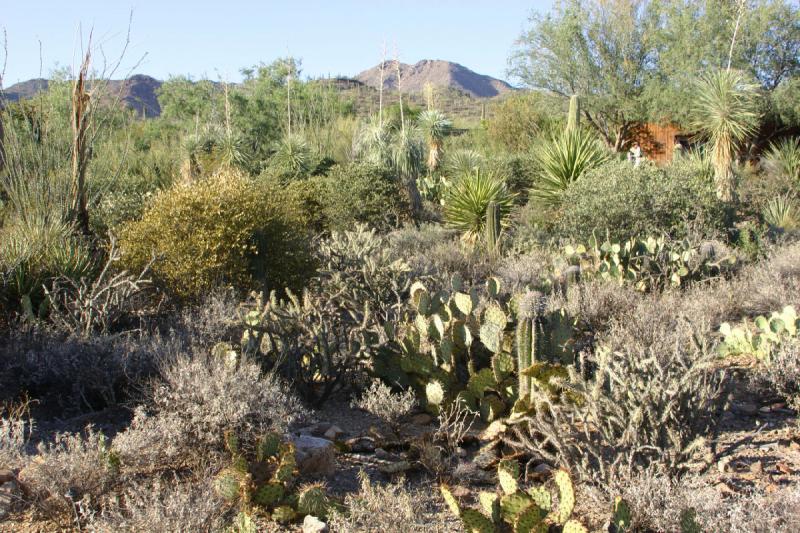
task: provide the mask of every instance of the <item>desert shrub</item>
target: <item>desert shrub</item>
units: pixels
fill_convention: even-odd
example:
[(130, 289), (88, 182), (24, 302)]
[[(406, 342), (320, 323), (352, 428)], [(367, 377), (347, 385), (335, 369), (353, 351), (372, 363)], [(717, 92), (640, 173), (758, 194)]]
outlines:
[(132, 388), (153, 373), (156, 361), (174, 349), (174, 340), (157, 336), (131, 334), (82, 338), (66, 336), (37, 327), (16, 330), (0, 341), (0, 395), (6, 398), (25, 392), (40, 403), (40, 407), (65, 415), (101, 409), (130, 399)]
[(26, 454), (26, 447), (33, 427), (31, 422), (27, 421), (23, 417), (16, 413), (6, 413), (4, 411), (0, 417), (0, 463), (6, 467), (12, 468), (19, 465), (22, 461)]
[[(360, 472), (361, 487), (358, 493), (350, 494), (344, 499), (347, 513), (334, 512), (329, 521), (330, 530), (345, 533), (353, 533), (365, 531), (384, 531), (389, 524), (392, 530), (401, 533), (421, 533), (442, 531), (446, 523), (454, 522), (453, 518), (437, 511), (436, 491), (411, 491), (400, 482), (382, 486), (374, 484), (365, 473)], [(454, 523), (449, 526), (455, 530)]]
[(524, 205), (527, 201), (530, 188), (534, 185), (537, 171), (536, 164), (533, 158), (528, 155), (512, 155), (507, 156), (492, 158), (488, 164), (496, 168), (498, 173), (503, 176), (509, 191), (515, 195), (515, 202), (519, 205)]
[(492, 146), (497, 150), (515, 152), (525, 152), (531, 149), (538, 140), (557, 126), (560, 117), (555, 116), (554, 110), (560, 114), (563, 106), (553, 97), (539, 92), (529, 92), (508, 96), (492, 106), (490, 118), (486, 122), (487, 137)]
[(637, 235), (666, 233), (675, 238), (685, 237), (690, 226), (708, 236), (724, 228), (725, 217), (723, 207), (716, 197), (713, 183), (702, 180), (683, 166), (669, 167), (662, 169), (648, 163), (635, 167), (625, 162), (614, 162), (602, 166), (569, 186), (564, 194), (562, 208), (556, 223), (556, 229), (561, 235), (586, 242), (596, 232), (601, 239), (608, 233), (612, 240), (623, 240)]
[(280, 190), (260, 185), (232, 172), (225, 172), (195, 183), (181, 184), (159, 194), (140, 220), (122, 226), (119, 239), (123, 264), (132, 271), (141, 271), (155, 254), (157, 260), (152, 269), (153, 279), (181, 298), (196, 299), (218, 286), (226, 284), (239, 288), (250, 288), (257, 284), (276, 289), (301, 286), (309, 271), (306, 236), (296, 219), (296, 208)]
[(517, 255), (510, 255), (502, 259), (501, 263), (497, 268), (495, 275), (503, 281), (503, 289), (512, 294), (526, 290), (540, 288), (544, 280), (549, 277), (553, 269), (553, 257), (551, 253), (541, 248), (531, 248), (528, 252)]
[(225, 509), (224, 503), (209, 482), (190, 483), (177, 480), (171, 483), (157, 479), (151, 483), (135, 483), (124, 491), (123, 496), (109, 503), (102, 513), (92, 517), (88, 524), (90, 530), (104, 533), (121, 532), (162, 531), (216, 531), (224, 529), (221, 515)]
[(391, 233), (387, 236), (389, 246), (394, 257), (403, 259), (411, 268), (413, 278), (432, 278), (432, 289), (449, 287), (449, 281), (453, 274), (458, 273), (467, 282), (473, 284), (485, 279), (490, 270), (486, 255), (479, 248), (463, 242), (457, 233), (437, 225), (426, 225), (419, 228), (407, 227)]
[(724, 531), (734, 533), (768, 533), (778, 531), (796, 531), (800, 525), (800, 490), (794, 485), (766, 493), (755, 491), (748, 491), (730, 496), (723, 493), (716, 487), (707, 485), (703, 479), (696, 477), (688, 477), (677, 482), (660, 476), (641, 475), (618, 485), (617, 491), (629, 505), (631, 512), (630, 531), (678, 531), (682, 512), (693, 509), (696, 513), (695, 519), (703, 531)]
[(355, 223), (364, 223), (381, 230), (386, 230), (398, 226), (400, 222), (408, 218), (408, 208), (407, 201), (396, 177), (387, 168), (363, 163), (334, 166), (322, 181), (323, 185), (322, 196), (320, 200), (327, 225), (332, 230), (343, 230), (352, 228)]
[(163, 364), (159, 372), (160, 376), (147, 393), (146, 407), (157, 417), (180, 422), (170, 435), (163, 435), (164, 440), (183, 443), (185, 450), (223, 450), (225, 432), (231, 432), (243, 443), (269, 431), (285, 431), (289, 424), (302, 416), (303, 409), (272, 374), (263, 374), (260, 365), (245, 357), (233, 362), (220, 354), (203, 352), (190, 354), (184, 353)]
[(702, 343), (702, 328), (676, 316), (662, 316), (662, 324), (649, 323), (651, 331), (646, 336), (637, 328), (628, 328), (624, 322), (637, 320), (644, 329), (644, 319), (627, 313), (614, 322), (607, 333), (599, 338), (595, 352), (581, 354), (577, 368), (569, 368), (569, 379), (555, 381), (561, 394), (554, 398), (549, 387), (534, 390), (532, 397), (534, 409), (519, 420), (516, 426), (517, 444), (530, 452), (567, 467), (582, 479), (608, 489), (616, 479), (625, 479), (642, 470), (659, 471), (671, 477), (684, 472), (704, 445), (704, 438), (714, 428), (725, 400), (722, 372), (710, 367), (718, 355), (712, 348)]
[(62, 517), (70, 523), (79, 515), (96, 507), (111, 486), (119, 472), (117, 457), (112, 453), (104, 436), (89, 427), (84, 434), (57, 434), (52, 444), (39, 444), (36, 460), (30, 462), (19, 474), (19, 480), (27, 486), (37, 508), (53, 518)]
[(772, 352), (769, 360), (759, 364), (752, 375), (752, 379), (758, 388), (787, 399), (794, 408), (800, 407), (800, 339), (794, 337), (785, 341)]
[(362, 396), (353, 402), (353, 406), (370, 413), (382, 419), (393, 428), (397, 428), (399, 420), (411, 412), (416, 405), (416, 398), (414, 392), (410, 390), (400, 393), (394, 393), (391, 388), (379, 380), (375, 380), (368, 389), (363, 392)]

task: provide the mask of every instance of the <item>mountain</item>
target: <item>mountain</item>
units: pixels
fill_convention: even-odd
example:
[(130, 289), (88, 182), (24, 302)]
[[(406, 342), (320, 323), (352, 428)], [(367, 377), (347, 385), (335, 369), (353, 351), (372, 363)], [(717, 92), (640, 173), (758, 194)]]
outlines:
[[(109, 80), (107, 90), (107, 98), (118, 99), (140, 116), (151, 117), (160, 115), (161, 110), (157, 98), (157, 91), (163, 82), (146, 75), (134, 75), (124, 80)], [(39, 78), (17, 83), (5, 89), (3, 96), (9, 101), (15, 101), (32, 98), (42, 90), (46, 90), (49, 85), (49, 80)]]
[[(444, 88), (455, 89), (479, 98), (491, 98), (515, 89), (506, 82), (487, 75), (479, 74), (457, 63), (441, 60), (422, 60), (413, 65), (400, 63), (400, 71), (402, 87), (404, 91), (412, 93), (421, 93), (426, 83), (430, 83), (437, 88)], [(380, 87), (381, 71), (381, 64), (358, 74), (355, 79), (365, 84), (376, 88)], [(384, 66), (384, 76), (383, 85), (385, 89), (397, 89), (397, 68), (394, 61), (385, 61)]]

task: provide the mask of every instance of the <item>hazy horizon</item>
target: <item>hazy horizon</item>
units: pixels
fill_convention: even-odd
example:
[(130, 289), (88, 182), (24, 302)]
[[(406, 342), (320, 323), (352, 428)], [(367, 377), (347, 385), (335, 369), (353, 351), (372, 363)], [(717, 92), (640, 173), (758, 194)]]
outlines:
[(8, 33), (4, 87), (33, 78), (46, 77), (55, 69), (76, 65), (89, 31), (93, 30), (94, 65), (101, 69), (104, 54), (109, 63), (115, 61), (124, 46), (131, 13), (130, 42), (123, 62), (113, 77), (119, 78), (134, 74), (146, 74), (162, 80), (174, 75), (240, 81), (242, 68), (289, 55), (302, 60), (303, 76), (353, 76), (380, 63), (384, 41), (389, 59), (394, 57), (396, 48), (401, 62), (412, 64), (424, 59), (438, 59), (457, 62), (479, 73), (506, 80), (507, 57), (531, 12), (549, 9), (552, 0), (506, 1), (501, 9), (485, 2), (447, 0), (435, 3), (414, 1), (400, 3), (356, 1), (254, 2), (234, 0), (221, 5), (208, 2), (155, 2), (151, 0), (111, 4), (93, 0), (70, 2), (41, 2), (10, 5), (0, 17), (0, 27)]

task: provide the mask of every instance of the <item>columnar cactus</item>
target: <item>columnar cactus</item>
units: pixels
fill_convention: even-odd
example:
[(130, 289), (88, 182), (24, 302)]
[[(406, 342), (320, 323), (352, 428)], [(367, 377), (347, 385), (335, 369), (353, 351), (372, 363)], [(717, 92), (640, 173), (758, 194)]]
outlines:
[(521, 315), (518, 320), (516, 328), (516, 347), (518, 378), (518, 398), (526, 398), (530, 395), (532, 384), (532, 378), (525, 375), (523, 371), (528, 368), (534, 363), (535, 333), (535, 317)]

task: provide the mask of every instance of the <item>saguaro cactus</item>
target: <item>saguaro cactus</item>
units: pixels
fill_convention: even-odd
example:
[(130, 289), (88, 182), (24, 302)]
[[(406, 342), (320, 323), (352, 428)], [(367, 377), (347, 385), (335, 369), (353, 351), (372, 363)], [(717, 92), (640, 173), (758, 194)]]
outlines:
[(522, 399), (527, 398), (531, 391), (533, 378), (524, 375), (523, 371), (531, 366), (534, 361), (535, 331), (535, 318), (532, 316), (520, 316), (516, 328), (516, 341), (518, 384), (518, 398)]

